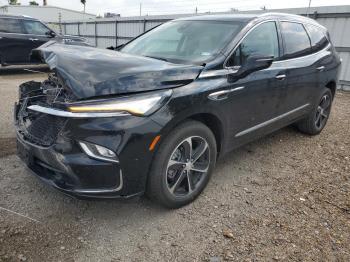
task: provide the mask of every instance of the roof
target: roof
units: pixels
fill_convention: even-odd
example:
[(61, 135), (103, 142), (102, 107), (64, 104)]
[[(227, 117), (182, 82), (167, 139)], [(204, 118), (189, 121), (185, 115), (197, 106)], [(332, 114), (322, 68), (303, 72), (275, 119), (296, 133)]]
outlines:
[(54, 8), (71, 12), (93, 16), (96, 16), (96, 14), (86, 13), (79, 11), (65, 8), (49, 5), (45, 6), (27, 5), (3, 5), (5, 6), (0, 6), (0, 9), (5, 8), (32, 8), (41, 9), (50, 8)]
[(38, 20), (38, 19), (30, 17), (31, 16), (21, 15), (5, 14), (1, 14), (0, 12), (0, 18), (12, 18), (25, 19)]
[(211, 21), (224, 21), (231, 22), (233, 21), (246, 22), (250, 21), (258, 17), (260, 15), (252, 14), (221, 14), (219, 15), (200, 15), (188, 17), (177, 19), (178, 20), (199, 20), (204, 21), (202, 20)]
[(257, 18), (264, 19), (285, 19), (306, 22), (315, 22), (315, 21), (309, 18), (303, 16), (291, 14), (283, 13), (264, 13), (260, 14), (252, 13), (248, 13), (244, 14), (231, 14), (209, 15), (203, 15), (187, 17), (178, 19), (179, 20), (201, 20), (222, 21), (233, 21), (248, 22)]

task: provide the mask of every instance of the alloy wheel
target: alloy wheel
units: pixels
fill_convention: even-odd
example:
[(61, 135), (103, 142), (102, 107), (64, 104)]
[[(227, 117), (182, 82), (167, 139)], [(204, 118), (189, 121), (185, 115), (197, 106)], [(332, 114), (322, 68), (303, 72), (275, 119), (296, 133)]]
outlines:
[(318, 129), (322, 129), (325, 125), (329, 116), (331, 104), (331, 97), (327, 94), (326, 93), (321, 99), (320, 103), (317, 108), (315, 118), (315, 124)]
[(208, 143), (204, 138), (197, 136), (191, 136), (182, 141), (175, 149), (171, 155), (167, 165), (166, 174), (166, 184), (170, 194), (176, 197), (183, 197), (192, 194), (199, 186), (205, 178), (208, 173), (210, 162), (210, 149)]

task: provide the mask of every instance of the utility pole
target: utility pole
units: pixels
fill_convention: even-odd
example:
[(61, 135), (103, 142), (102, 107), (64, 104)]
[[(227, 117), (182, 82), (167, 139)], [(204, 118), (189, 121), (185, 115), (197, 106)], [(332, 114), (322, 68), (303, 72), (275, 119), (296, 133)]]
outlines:
[(309, 0), (309, 3), (307, 11), (307, 17), (309, 17), (309, 14), (312, 0)]
[(142, 14), (142, 3), (140, 3), (140, 11), (139, 9), (140, 13), (139, 15), (141, 16)]
[(198, 12), (198, 7), (196, 7), (195, 9), (195, 13), (197, 16)]

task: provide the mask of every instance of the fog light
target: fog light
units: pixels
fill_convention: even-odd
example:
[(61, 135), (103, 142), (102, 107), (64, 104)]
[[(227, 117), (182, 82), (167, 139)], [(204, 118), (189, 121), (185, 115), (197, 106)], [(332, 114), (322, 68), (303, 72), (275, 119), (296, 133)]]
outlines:
[(99, 160), (103, 160), (113, 162), (119, 162), (115, 152), (109, 149), (99, 145), (81, 141), (79, 141), (79, 143), (82, 149), (86, 154), (92, 158), (98, 159)]

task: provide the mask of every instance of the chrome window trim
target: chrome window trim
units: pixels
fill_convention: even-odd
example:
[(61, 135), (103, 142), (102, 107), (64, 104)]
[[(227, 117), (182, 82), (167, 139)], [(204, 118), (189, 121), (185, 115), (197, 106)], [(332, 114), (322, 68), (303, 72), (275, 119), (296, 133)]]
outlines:
[(111, 189), (77, 189), (73, 190), (73, 192), (80, 193), (85, 194), (83, 193), (90, 194), (109, 193), (112, 193), (120, 191), (123, 187), (123, 177), (122, 170), (120, 170), (119, 177), (119, 186), (117, 188)]
[(319, 51), (314, 53), (298, 57), (282, 60), (276, 61), (273, 62), (273, 64), (281, 63), (283, 62), (296, 60), (301, 59), (307, 58), (312, 56), (317, 55), (322, 52), (327, 51), (331, 46), (330, 42), (326, 47)]
[(1, 32), (0, 30), (0, 34), (4, 34), (15, 35), (21, 35), (25, 36), (32, 35), (43, 37), (50, 38), (46, 35), (42, 35), (32, 34), (26, 33), (28, 34), (22, 33), (15, 33)]
[[(247, 31), (245, 35), (239, 41), (234, 48), (227, 57), (224, 62), (224, 68), (227, 69), (231, 69), (236, 66), (230, 67), (226, 67), (227, 62), (238, 47), (241, 43), (247, 36), (250, 32), (258, 26), (266, 22), (273, 22), (277, 23), (282, 22), (289, 22), (302, 24), (306, 32), (308, 33), (307, 29), (305, 28), (305, 24), (310, 24), (322, 28), (322, 27), (312, 23), (308, 22), (309, 23), (304, 23), (300, 21), (291, 20), (287, 19), (269, 19), (271, 20), (266, 20), (259, 23), (255, 25)], [(323, 49), (317, 52), (302, 56), (298, 57), (281, 60), (275, 61), (273, 61), (273, 64), (275, 64), (288, 61), (292, 61), (297, 59), (301, 59), (318, 54), (325, 51), (331, 47), (330, 39), (327, 37), (329, 44)], [(249, 25), (248, 23), (247, 28)]]
[(235, 135), (235, 137), (239, 137), (247, 134), (269, 125), (284, 118), (301, 110), (309, 106), (310, 104), (308, 103), (304, 105), (296, 108), (283, 114), (271, 119), (254, 126), (240, 132)]
[(111, 117), (126, 116), (130, 116), (130, 114), (126, 112), (109, 112), (111, 113), (104, 112), (100, 112), (82, 113), (70, 112), (62, 110), (35, 105), (32, 105), (27, 108), (30, 110), (51, 115), (62, 117), (73, 118), (94, 118)]

